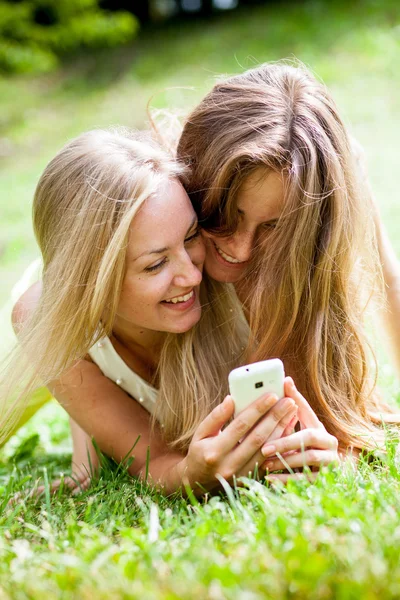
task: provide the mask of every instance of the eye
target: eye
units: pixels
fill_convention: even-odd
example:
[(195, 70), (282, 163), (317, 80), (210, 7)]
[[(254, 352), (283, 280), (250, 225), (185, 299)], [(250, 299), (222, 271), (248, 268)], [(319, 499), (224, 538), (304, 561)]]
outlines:
[(161, 268), (167, 261), (166, 257), (165, 259), (164, 257), (160, 262), (152, 266), (148, 267), (143, 270), (146, 272), (152, 272), (157, 270)]
[(185, 239), (185, 243), (189, 243), (199, 237), (200, 233), (200, 228), (197, 228), (195, 232), (192, 235)]
[(262, 226), (265, 230), (275, 229), (277, 224), (277, 220), (273, 221), (271, 221), (263, 223)]

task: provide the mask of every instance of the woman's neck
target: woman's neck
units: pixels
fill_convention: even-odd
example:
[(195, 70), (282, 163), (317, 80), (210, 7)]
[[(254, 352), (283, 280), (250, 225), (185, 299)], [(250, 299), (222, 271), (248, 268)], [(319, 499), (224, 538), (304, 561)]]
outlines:
[(163, 332), (159, 332), (133, 326), (129, 323), (121, 322), (117, 319), (114, 325), (111, 340), (117, 352), (130, 367), (140, 375), (147, 380), (151, 380), (157, 368), (163, 343), (167, 334)]

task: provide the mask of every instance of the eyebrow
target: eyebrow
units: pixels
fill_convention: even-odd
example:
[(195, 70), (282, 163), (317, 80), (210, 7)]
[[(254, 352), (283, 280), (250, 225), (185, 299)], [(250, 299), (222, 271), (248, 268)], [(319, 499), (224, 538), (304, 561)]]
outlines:
[[(277, 223), (279, 219), (280, 218), (274, 218), (272, 219), (270, 219), (263, 222), (265, 223)], [(244, 210), (238, 207), (237, 210), (240, 214), (244, 215), (246, 214)]]
[[(135, 261), (144, 256), (149, 255), (157, 254), (161, 254), (171, 249), (168, 247), (164, 247), (162, 248), (156, 249), (149, 251), (147, 251), (136, 257), (134, 260)], [(185, 237), (187, 236), (197, 222), (197, 216), (195, 215), (185, 235)]]

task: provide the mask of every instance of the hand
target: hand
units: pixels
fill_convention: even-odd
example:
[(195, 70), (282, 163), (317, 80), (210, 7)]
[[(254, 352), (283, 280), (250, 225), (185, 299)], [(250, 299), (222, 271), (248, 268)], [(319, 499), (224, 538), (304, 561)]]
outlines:
[(276, 396), (269, 394), (260, 397), (238, 415), (226, 428), (221, 430), (234, 414), (234, 400), (229, 396), (200, 423), (194, 435), (183, 463), (184, 469), (181, 477), (187, 481), (192, 488), (199, 484), (199, 488), (212, 489), (219, 485), (217, 474), (229, 481), (234, 477), (247, 476), (263, 464), (264, 460), (261, 449), (264, 442), (279, 439), (298, 412), (294, 400), (285, 397), (278, 401)]
[[(87, 472), (86, 474), (79, 472), (51, 482), (49, 486), (49, 491), (52, 496), (62, 487), (63, 490), (68, 490), (75, 496), (89, 488), (91, 481), (91, 477)], [(24, 499), (28, 500), (41, 497), (47, 488), (43, 485), (38, 486), (37, 482), (29, 491), (16, 493), (8, 502), (7, 506), (12, 507), (14, 506)]]
[[(84, 473), (80, 471), (74, 473), (70, 476), (58, 479), (50, 483), (49, 490), (51, 495), (55, 494), (61, 488), (64, 490), (68, 490), (75, 496), (88, 489), (92, 481), (92, 476), (88, 472)], [(42, 485), (32, 490), (34, 496), (41, 496), (45, 491), (45, 486)]]
[[(300, 468), (306, 466), (319, 469), (323, 465), (339, 462), (338, 447), (338, 442), (337, 438), (329, 434), (304, 397), (298, 391), (292, 379), (288, 376), (285, 380), (285, 394), (294, 400), (298, 409), (298, 417), (302, 430), (263, 446), (262, 453), (267, 459), (263, 466), (268, 472)], [(285, 473), (281, 474), (268, 475), (269, 480), (278, 479), (286, 483), (289, 479), (297, 479), (305, 476), (301, 473)], [(307, 479), (312, 479), (315, 475), (307, 474)]]

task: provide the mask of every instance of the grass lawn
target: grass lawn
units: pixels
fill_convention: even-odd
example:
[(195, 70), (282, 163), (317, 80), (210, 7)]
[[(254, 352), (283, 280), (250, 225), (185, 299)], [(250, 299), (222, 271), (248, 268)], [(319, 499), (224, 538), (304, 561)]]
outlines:
[[(177, 496), (167, 499), (127, 476), (124, 470), (106, 462), (97, 482), (87, 491), (73, 497), (64, 491), (53, 498), (46, 494), (38, 501), (26, 499), (9, 509), (6, 502), (19, 490), (29, 489), (38, 478), (45, 482), (69, 470), (70, 448), (66, 416), (55, 404), (45, 407), (0, 453), (0, 600), (11, 598), (107, 598), (244, 600), (294, 598), (376, 599), (400, 597), (400, 565), (397, 554), (400, 541), (400, 480), (395, 449), (374, 468), (362, 463), (359, 470), (325, 471), (315, 485), (293, 484), (284, 489), (271, 489), (251, 481), (244, 487), (194, 505)], [(146, 102), (152, 97), (152, 106), (188, 110), (210, 87), (217, 74), (239, 72), (259, 62), (294, 56), (306, 63), (329, 85), (350, 128), (365, 148), (372, 183), (395, 248), (400, 253), (397, 149), (400, 132), (400, 6), (397, 1), (358, 0), (354, 2), (311, 0), (270, 3), (203, 22), (172, 24), (162, 28), (144, 31), (131, 47), (73, 59), (60, 72), (38, 78), (0, 79), (0, 307), (9, 297), (12, 286), (37, 253), (30, 222), (30, 205), (35, 184), (47, 161), (66, 140), (86, 129), (118, 123), (141, 128), (146, 124)], [(381, 347), (382, 385), (386, 397), (398, 397), (398, 385)]]

